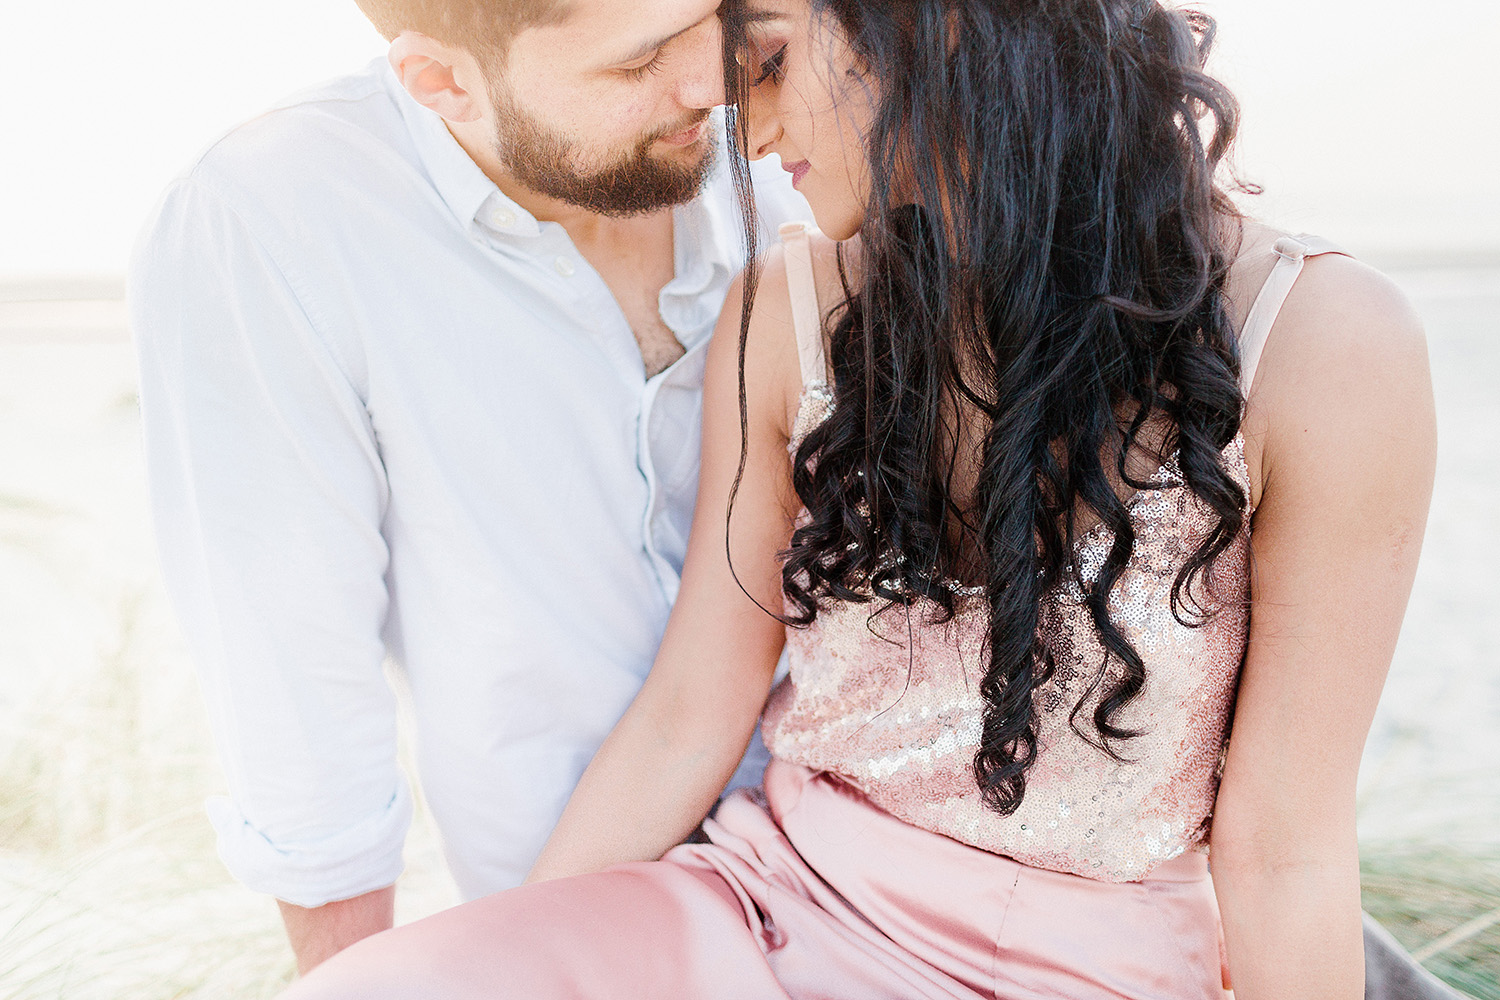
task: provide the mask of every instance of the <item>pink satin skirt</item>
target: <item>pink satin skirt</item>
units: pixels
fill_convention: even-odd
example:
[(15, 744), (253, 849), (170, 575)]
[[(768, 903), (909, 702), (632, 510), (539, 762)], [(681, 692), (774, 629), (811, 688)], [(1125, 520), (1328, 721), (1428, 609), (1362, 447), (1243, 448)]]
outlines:
[(482, 998), (648, 998), (652, 1000), (909, 1000), (933, 998), (1222, 1000), (1217, 908), (1203, 855), (1192, 853), (1165, 863), (1142, 882), (1113, 884), (1027, 866), (912, 826), (875, 807), (842, 780), (775, 761), (767, 771), (764, 798), (743, 792), (728, 798), (705, 827), (711, 843), (679, 846), (662, 860), (503, 892), (361, 942), (292, 987), (283, 1000), (478, 1000)]

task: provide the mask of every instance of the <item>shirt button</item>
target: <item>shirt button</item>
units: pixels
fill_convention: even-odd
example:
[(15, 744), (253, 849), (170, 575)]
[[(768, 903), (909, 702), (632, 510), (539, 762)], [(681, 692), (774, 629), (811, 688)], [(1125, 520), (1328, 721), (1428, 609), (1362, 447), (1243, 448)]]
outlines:
[(576, 266), (570, 259), (564, 256), (558, 256), (554, 262), (554, 268), (562, 277), (572, 277), (576, 272)]
[(491, 214), (490, 219), (493, 225), (500, 228), (505, 228), (514, 225), (516, 221), (516, 214), (508, 209), (500, 208), (495, 210)]

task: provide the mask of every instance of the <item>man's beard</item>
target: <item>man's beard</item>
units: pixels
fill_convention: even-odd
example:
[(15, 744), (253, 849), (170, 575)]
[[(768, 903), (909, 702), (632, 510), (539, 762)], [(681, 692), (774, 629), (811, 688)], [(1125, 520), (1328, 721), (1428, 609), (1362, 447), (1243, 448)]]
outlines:
[(708, 119), (707, 111), (696, 120), (658, 130), (640, 138), (631, 152), (599, 170), (583, 173), (574, 166), (581, 150), (518, 107), (513, 97), (498, 93), (492, 96), (500, 115), (496, 147), (502, 164), (515, 179), (534, 191), (602, 215), (624, 217), (645, 214), (691, 201), (699, 192), (715, 160), (717, 137), (709, 125), (700, 141), (707, 149), (694, 164), (663, 162), (650, 154), (658, 139), (683, 132)]

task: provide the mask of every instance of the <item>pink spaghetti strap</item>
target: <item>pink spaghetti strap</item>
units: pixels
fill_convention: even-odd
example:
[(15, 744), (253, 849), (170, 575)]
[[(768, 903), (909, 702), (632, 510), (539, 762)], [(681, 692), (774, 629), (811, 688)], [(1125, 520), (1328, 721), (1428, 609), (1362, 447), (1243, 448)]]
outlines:
[(1343, 249), (1320, 237), (1302, 235), (1295, 237), (1281, 237), (1273, 246), (1277, 259), (1272, 270), (1250, 310), (1240, 335), (1241, 377), (1242, 394), (1248, 399), (1267, 340), (1277, 318), (1308, 257), (1326, 254), (1348, 254)]
[(811, 255), (810, 225), (801, 221), (782, 224), (779, 231), (785, 254), (789, 294), (803, 387), (825, 383), (827, 378), (821, 312), (818, 300)]

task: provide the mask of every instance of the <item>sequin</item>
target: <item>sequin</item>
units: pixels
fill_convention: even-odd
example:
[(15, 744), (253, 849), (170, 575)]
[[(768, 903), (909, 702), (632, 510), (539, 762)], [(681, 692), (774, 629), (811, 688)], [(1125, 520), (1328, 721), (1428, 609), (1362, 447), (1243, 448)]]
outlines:
[[(1069, 715), (1084, 696), (1077, 727), (1090, 734), (1092, 710), (1118, 674), (1096, 638), (1082, 590), (1094, 584), (1113, 541), (1106, 527), (1098, 526), (1078, 538), (1079, 579), (1065, 583), (1043, 606), (1040, 630), (1058, 661), (1053, 677), (1037, 691), (1039, 752), (1020, 809), (1006, 817), (985, 806), (972, 773), (985, 708), (975, 683), (983, 670), (988, 608), (972, 594), (962, 595), (954, 619), (932, 625), (930, 601), (888, 609), (870, 621), (873, 604), (827, 603), (809, 628), (788, 630), (790, 675), (773, 691), (762, 726), (768, 747), (779, 758), (841, 775), (878, 805), (906, 821), (1027, 864), (1111, 882), (1139, 880), (1164, 861), (1205, 846), (1224, 756), (1228, 721), (1248, 631), (1248, 526), (1219, 558), (1211, 580), (1195, 585), (1193, 597), (1212, 615), (1199, 627), (1184, 625), (1172, 612), (1171, 591), (1180, 567), (1214, 523), (1212, 511), (1182, 485), (1181, 470), (1172, 459), (1127, 504), (1138, 537), (1134, 554), (1109, 597), (1112, 617), (1146, 662), (1144, 691), (1120, 713), (1116, 723), (1145, 734), (1118, 747), (1124, 760), (1113, 759), (1075, 730)], [(820, 383), (803, 394), (790, 449), (831, 412), (833, 395)], [(1242, 486), (1248, 483), (1241, 438), (1223, 451), (1224, 465)]]
[(809, 432), (831, 414), (833, 406), (833, 394), (830, 387), (823, 381), (812, 381), (804, 388), (795, 418), (791, 436), (788, 445), (788, 452), (795, 457), (796, 449)]

